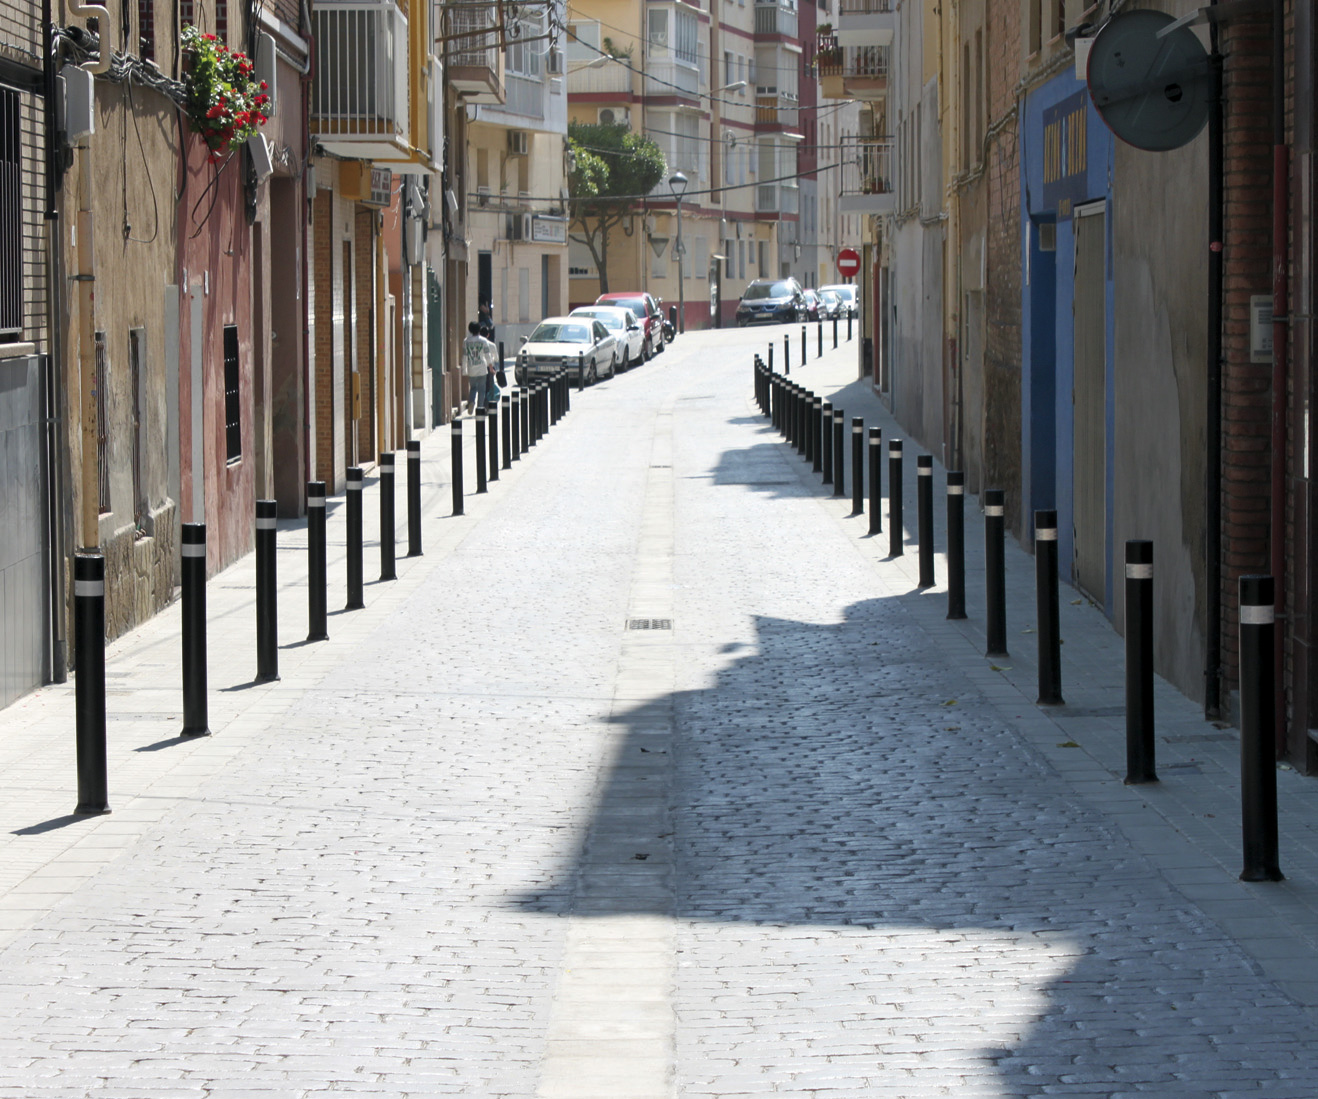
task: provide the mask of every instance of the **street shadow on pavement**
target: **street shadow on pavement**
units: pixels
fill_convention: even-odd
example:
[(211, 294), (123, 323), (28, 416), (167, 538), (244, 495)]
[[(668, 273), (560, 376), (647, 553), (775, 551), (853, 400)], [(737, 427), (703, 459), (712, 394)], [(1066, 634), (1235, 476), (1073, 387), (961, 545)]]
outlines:
[[(1041, 1097), (1046, 1094), (1205, 1096), (1236, 1088), (1289, 1096), (1266, 1081), (1318, 1081), (1318, 1052), (1306, 1038), (1313, 1019), (1260, 975), (1235, 943), (1167, 884), (1101, 815), (1068, 795), (1055, 771), (1008, 727), (890, 598), (853, 603), (838, 624), (756, 618), (755, 645), (736, 651), (705, 638), (726, 659), (714, 685), (661, 698), (623, 713), (615, 766), (601, 783), (594, 823), (564, 878), (520, 902), (528, 909), (586, 919), (648, 914), (673, 917), (679, 928), (678, 1011), (682, 1026), (717, 1028), (726, 1049), (745, 1041), (738, 1078), (787, 1070), (804, 1049), (771, 1052), (776, 1016), (784, 1016), (783, 1042), (808, 1033), (810, 1050), (846, 1047), (831, 1087), (910, 1083), (912, 1094), (929, 1094), (962, 1078), (979, 1095)], [(646, 782), (666, 782), (666, 807), (645, 796)]]

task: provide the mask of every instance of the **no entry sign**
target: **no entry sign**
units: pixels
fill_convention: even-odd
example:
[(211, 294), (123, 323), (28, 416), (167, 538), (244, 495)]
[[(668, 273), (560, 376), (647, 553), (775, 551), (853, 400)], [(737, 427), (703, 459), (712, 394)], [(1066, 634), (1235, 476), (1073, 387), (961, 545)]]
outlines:
[(859, 272), (861, 260), (859, 255), (854, 249), (844, 248), (838, 254), (836, 262), (837, 268), (840, 275), (847, 278), (853, 277)]

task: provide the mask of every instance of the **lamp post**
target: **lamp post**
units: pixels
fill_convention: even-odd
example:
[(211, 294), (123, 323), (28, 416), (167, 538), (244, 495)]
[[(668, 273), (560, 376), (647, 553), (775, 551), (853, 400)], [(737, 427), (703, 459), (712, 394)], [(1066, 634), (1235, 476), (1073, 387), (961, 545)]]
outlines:
[(688, 178), (679, 170), (674, 172), (668, 181), (670, 188), (676, 199), (677, 229), (677, 242), (676, 247), (679, 271), (679, 293), (678, 332), (685, 334), (684, 297), (684, 249), (682, 231), (681, 202), (688, 184)]

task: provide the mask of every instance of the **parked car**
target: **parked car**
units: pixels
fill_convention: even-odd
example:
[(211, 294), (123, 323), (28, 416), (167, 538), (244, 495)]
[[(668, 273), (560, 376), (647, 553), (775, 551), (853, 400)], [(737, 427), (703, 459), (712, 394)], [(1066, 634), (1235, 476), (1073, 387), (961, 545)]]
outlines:
[(802, 320), (805, 315), (805, 300), (801, 286), (794, 278), (781, 279), (756, 279), (749, 284), (742, 296), (736, 312), (736, 323), (739, 327), (752, 324), (773, 323), (787, 323)]
[(594, 305), (607, 305), (630, 309), (641, 320), (645, 330), (647, 351), (645, 359), (664, 351), (665, 340), (661, 305), (654, 296), (646, 292), (620, 292), (599, 295)]
[(821, 320), (829, 320), (845, 316), (846, 306), (840, 294), (835, 290), (824, 288), (819, 291)]
[(644, 327), (631, 310), (612, 306), (582, 306), (571, 311), (570, 316), (589, 317), (600, 321), (616, 338), (620, 352), (619, 368), (625, 372), (631, 365), (644, 361), (645, 341)]
[(820, 298), (817, 292), (810, 288), (803, 289), (803, 295), (806, 305), (806, 314), (805, 319), (809, 321), (818, 321), (822, 319), (821, 304)]
[(840, 316), (856, 316), (859, 311), (857, 288), (854, 284), (833, 284), (821, 288), (821, 292), (827, 290), (833, 291), (839, 294), (843, 300), (843, 310)]
[(590, 384), (602, 376), (611, 376), (616, 369), (619, 356), (616, 339), (598, 319), (584, 317), (554, 317), (544, 319), (525, 340), (516, 358), (515, 378), (521, 384), (552, 376), (565, 366), (578, 384)]

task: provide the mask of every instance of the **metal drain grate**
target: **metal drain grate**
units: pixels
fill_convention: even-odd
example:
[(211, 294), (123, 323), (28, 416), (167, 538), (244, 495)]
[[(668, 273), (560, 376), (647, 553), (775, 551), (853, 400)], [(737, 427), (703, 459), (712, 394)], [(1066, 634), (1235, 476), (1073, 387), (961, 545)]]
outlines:
[(633, 618), (627, 620), (626, 629), (631, 630), (672, 630), (672, 619), (662, 618)]

